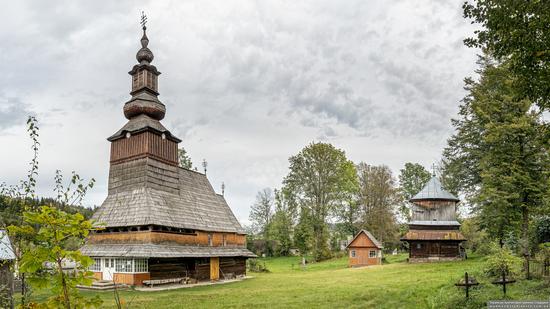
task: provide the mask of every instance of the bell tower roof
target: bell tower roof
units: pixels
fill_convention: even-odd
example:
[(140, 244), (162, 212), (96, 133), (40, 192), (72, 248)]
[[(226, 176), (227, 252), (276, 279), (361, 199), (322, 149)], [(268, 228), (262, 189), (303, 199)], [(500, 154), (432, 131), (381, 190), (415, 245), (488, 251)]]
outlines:
[(459, 202), (459, 199), (444, 189), (439, 179), (434, 175), (427, 183), (422, 190), (410, 199), (411, 202), (415, 201), (428, 200), (446, 200)]

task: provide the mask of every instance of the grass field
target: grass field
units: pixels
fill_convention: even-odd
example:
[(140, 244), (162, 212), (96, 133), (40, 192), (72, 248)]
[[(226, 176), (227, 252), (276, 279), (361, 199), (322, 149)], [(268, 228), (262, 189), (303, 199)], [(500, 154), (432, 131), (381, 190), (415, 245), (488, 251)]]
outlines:
[[(249, 308), (422, 308), (479, 308), (489, 299), (502, 298), (501, 291), (480, 275), (484, 258), (474, 256), (465, 261), (427, 264), (406, 264), (404, 255), (388, 256), (388, 264), (354, 269), (347, 268), (347, 258), (334, 259), (320, 263), (310, 264), (304, 269), (299, 267), (299, 257), (273, 258), (262, 259), (270, 273), (248, 273), (254, 277), (244, 281), (222, 285), (154, 292), (123, 291), (121, 295), (130, 308)], [(548, 299), (550, 292), (539, 280), (519, 281), (519, 282), (509, 287), (509, 299)], [(465, 304), (463, 292), (453, 285), (463, 275), (465, 270), (477, 277), (483, 286), (472, 292), (472, 300)], [(112, 292), (99, 292), (106, 308), (114, 308)], [(34, 296), (39, 298), (46, 297), (46, 291), (41, 291)], [(94, 295), (92, 291), (84, 295)]]

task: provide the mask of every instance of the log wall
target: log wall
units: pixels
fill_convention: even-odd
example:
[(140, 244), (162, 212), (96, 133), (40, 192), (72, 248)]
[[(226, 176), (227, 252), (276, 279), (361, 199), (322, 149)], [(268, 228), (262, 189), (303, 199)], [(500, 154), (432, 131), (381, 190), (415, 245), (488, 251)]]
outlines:
[(222, 257), (220, 260), (220, 277), (225, 278), (231, 274), (235, 276), (246, 275), (246, 259), (241, 257), (230, 258), (226, 258)]
[(202, 281), (209, 280), (210, 278), (210, 265), (209, 260), (210, 259), (207, 258), (203, 259), (197, 259), (195, 265), (195, 277), (198, 281)]
[(149, 269), (150, 279), (156, 280), (159, 279), (166, 279), (184, 277), (188, 276), (199, 281), (216, 280), (216, 272), (219, 278), (224, 279), (230, 274), (234, 276), (242, 275), (246, 275), (246, 259), (241, 257), (223, 257), (219, 258), (149, 258)]
[(409, 241), (409, 248), (410, 254), (408, 255), (412, 258), (418, 258), (441, 257), (460, 257), (459, 243), (449, 241), (445, 242), (439, 241)]
[(456, 203), (451, 201), (416, 201), (412, 204), (411, 209), (412, 213), (411, 217), (411, 221), (431, 221), (435, 220), (440, 221), (456, 221)]
[(194, 234), (183, 234), (163, 232), (139, 231), (135, 231), (133, 232), (96, 233), (90, 235), (88, 239), (89, 243), (99, 244), (104, 243), (156, 243), (160, 244), (167, 243), (172, 243), (188, 245), (194, 245), (209, 246), (209, 239), (208, 235), (212, 234), (212, 246), (217, 247), (224, 246), (224, 236), (225, 238), (225, 246), (230, 247), (246, 247), (246, 236), (234, 233), (226, 233), (214, 232), (210, 233), (202, 231), (198, 231)]
[(147, 131), (140, 133), (134, 134), (127, 138), (121, 138), (112, 142), (111, 147), (111, 156), (110, 160), (111, 164), (119, 163), (144, 157), (152, 157), (168, 164), (174, 165), (178, 166), (177, 147), (177, 143), (168, 139), (162, 139), (161, 135)]
[(159, 279), (166, 279), (183, 277), (187, 276), (194, 277), (195, 271), (195, 260), (188, 258), (149, 258), (149, 271), (152, 279), (156, 280)]

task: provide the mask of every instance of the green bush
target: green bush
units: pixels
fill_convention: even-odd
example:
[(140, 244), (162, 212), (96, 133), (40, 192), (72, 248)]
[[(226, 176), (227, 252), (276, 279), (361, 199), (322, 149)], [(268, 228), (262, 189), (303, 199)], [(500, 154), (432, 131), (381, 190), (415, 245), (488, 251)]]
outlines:
[(495, 242), (488, 239), (485, 239), (485, 241), (478, 244), (474, 250), (478, 255), (485, 256), (490, 255), (493, 251), (494, 247), (498, 245)]
[(267, 268), (265, 262), (261, 263), (256, 259), (248, 259), (247, 262), (247, 269), (252, 272), (260, 272), (258, 273), (266, 272), (270, 272)]
[(518, 276), (521, 272), (523, 260), (519, 257), (515, 256), (513, 252), (509, 249), (505, 247), (501, 248), (495, 245), (492, 250), (492, 254), (488, 256), (488, 257), (483, 269), (486, 276), (494, 278), (500, 278), (503, 272), (505, 272), (507, 276), (514, 277)]

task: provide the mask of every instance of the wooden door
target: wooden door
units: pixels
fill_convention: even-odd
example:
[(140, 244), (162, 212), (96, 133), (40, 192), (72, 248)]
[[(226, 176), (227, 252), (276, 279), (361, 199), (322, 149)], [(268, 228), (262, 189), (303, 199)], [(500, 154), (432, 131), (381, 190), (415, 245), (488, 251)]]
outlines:
[(113, 258), (105, 258), (104, 261), (103, 271), (102, 269), (103, 274), (102, 279), (105, 280), (113, 280), (113, 275), (115, 271), (115, 259)]
[(433, 242), (429, 243), (429, 255), (432, 256), (439, 256), (440, 254), (440, 244), (437, 242)]
[(218, 280), (219, 278), (219, 257), (211, 257), (210, 260), (210, 279), (213, 280)]

